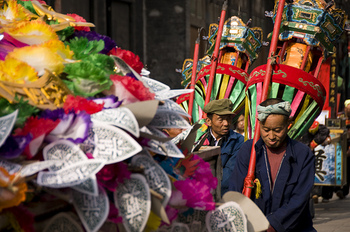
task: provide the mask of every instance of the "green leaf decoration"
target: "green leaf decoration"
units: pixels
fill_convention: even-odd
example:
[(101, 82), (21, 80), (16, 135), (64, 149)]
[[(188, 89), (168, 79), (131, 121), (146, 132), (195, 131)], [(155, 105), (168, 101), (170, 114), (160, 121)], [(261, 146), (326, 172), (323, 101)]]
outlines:
[(104, 49), (104, 45), (105, 45), (103, 40), (98, 40), (100, 41), (93, 40), (89, 41), (87, 38), (83, 37), (77, 38), (79, 37), (74, 37), (76, 38), (72, 39), (68, 42), (66, 42), (66, 45), (69, 45), (71, 50), (75, 53), (74, 54), (73, 58), (78, 60), (86, 58), (92, 54), (96, 54)]
[(93, 96), (99, 93), (108, 88), (112, 85), (112, 81), (110, 79), (110, 75), (114, 73), (114, 60), (110, 57), (106, 55), (102, 54), (93, 54), (80, 61), (81, 62), (67, 64), (65, 67), (64, 72), (67, 73), (67, 78), (72, 82), (66, 81), (65, 82), (68, 88), (76, 94), (87, 97)]
[(17, 3), (22, 5), (22, 6), (28, 10), (32, 13), (38, 15), (33, 6), (31, 2), (32, 1), (22, 1), (18, 0)]
[(39, 109), (36, 107), (28, 104), (28, 101), (24, 101), (23, 98), (19, 99), (16, 95), (15, 100), (19, 102), (17, 103), (12, 103), (12, 104), (4, 98), (0, 98), (0, 117), (5, 116), (13, 112), (18, 109), (18, 113), (15, 125), (15, 127), (22, 127), (27, 119), (29, 117), (38, 113)]

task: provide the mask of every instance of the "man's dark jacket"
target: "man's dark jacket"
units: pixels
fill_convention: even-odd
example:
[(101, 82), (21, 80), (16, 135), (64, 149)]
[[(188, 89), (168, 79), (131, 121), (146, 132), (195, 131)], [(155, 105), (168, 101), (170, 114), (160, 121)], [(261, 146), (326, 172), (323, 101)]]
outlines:
[[(244, 138), (241, 134), (237, 133), (230, 129), (228, 135), (224, 136), (220, 144), (221, 150), (221, 157), (223, 172), (221, 184), (221, 195), (222, 195), (228, 191), (230, 179), (235, 163), (237, 154), (239, 150), (244, 142)], [(202, 136), (207, 136), (207, 140), (211, 140), (210, 130), (208, 130), (209, 132)], [(209, 143), (204, 143), (205, 145), (209, 145), (210, 141), (207, 142)]]
[[(258, 199), (255, 198), (255, 191), (252, 192), (251, 199), (255, 202), (265, 215), (271, 225), (277, 232), (290, 231), (300, 232), (305, 231), (315, 231), (312, 224), (312, 218), (309, 209), (309, 205), (310, 193), (313, 187), (315, 172), (314, 155), (310, 149), (305, 145), (289, 138), (287, 138), (288, 143), (286, 152), (282, 161), (280, 168), (276, 177), (274, 187), (270, 191), (270, 172), (270, 168), (263, 140), (260, 138), (255, 145), (256, 153), (256, 159), (255, 178), (259, 179), (261, 184), (262, 192)], [(229, 190), (234, 191), (242, 192), (245, 178), (247, 174), (252, 146), (252, 139), (243, 144), (237, 156), (236, 163), (232, 175), (230, 179)]]

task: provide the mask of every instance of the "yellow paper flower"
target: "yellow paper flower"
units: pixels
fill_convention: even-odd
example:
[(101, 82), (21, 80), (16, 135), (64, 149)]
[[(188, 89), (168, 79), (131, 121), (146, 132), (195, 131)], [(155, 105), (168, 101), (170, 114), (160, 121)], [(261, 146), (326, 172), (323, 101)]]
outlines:
[(34, 20), (32, 21), (27, 21), (18, 23), (16, 27), (5, 27), (4, 30), (6, 32), (14, 38), (21, 42), (31, 45), (34, 45), (41, 44), (48, 41), (52, 39), (54, 39), (59, 40), (58, 36), (52, 28), (42, 20)]
[(19, 4), (18, 5), (16, 0), (8, 0), (6, 4), (3, 4), (2, 10), (1, 8), (0, 11), (0, 21), (2, 25), (5, 25), (16, 21), (20, 21), (25, 20), (29, 21), (31, 18), (30, 14), (27, 11), (22, 5)]
[(65, 46), (65, 45), (62, 41), (58, 40), (51, 40), (47, 42), (46, 42), (41, 45), (42, 47), (46, 47), (50, 49), (51, 51), (56, 53), (62, 57), (64, 59), (72, 59), (74, 52), (69, 49), (69, 46)]
[(5, 61), (0, 61), (0, 80), (1, 80), (18, 83), (23, 84), (30, 82), (32, 82), (38, 79), (37, 73), (34, 68), (30, 66), (26, 63), (17, 59), (9, 57), (4, 60)]
[(27, 190), (27, 184), (22, 180), (24, 179), (15, 174), (11, 175), (7, 172), (7, 170), (2, 167), (0, 167), (0, 211), (5, 208), (14, 207), (12, 206), (17, 206), (22, 202), (25, 200), (25, 194)]
[(62, 72), (64, 68), (63, 64), (64, 60), (59, 54), (55, 52), (55, 50), (48, 47), (43, 46), (39, 46), (33, 45), (35, 46), (28, 46), (20, 48), (15, 49), (6, 56), (6, 59), (10, 58), (14, 58), (25, 62), (34, 68), (38, 72), (38, 76), (42, 76), (45, 72), (45, 68), (46, 69), (58, 75)]

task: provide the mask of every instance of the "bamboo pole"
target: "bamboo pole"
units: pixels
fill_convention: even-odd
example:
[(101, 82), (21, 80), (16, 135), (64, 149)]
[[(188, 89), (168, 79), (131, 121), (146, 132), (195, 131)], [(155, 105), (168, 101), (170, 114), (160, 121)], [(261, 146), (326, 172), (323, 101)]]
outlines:
[[(269, 53), (269, 57), (267, 62), (266, 75), (264, 81), (261, 99), (261, 102), (267, 99), (269, 86), (271, 81), (273, 64), (273, 56), (275, 56), (276, 52), (277, 45), (282, 16), (285, 3), (285, 0), (280, 0), (278, 6), (271, 42)], [(253, 181), (255, 178), (256, 155), (255, 146), (256, 142), (260, 139), (260, 127), (259, 123), (256, 123), (255, 128), (254, 137), (252, 146), (248, 172), (244, 182), (243, 194), (250, 198), (252, 190), (254, 186)]]

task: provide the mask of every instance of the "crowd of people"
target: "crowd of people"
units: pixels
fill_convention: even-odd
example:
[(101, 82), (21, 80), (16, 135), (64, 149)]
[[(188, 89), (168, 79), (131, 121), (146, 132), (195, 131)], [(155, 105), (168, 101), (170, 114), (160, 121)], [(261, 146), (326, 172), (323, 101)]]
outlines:
[[(268, 99), (260, 104), (257, 108), (260, 131), (260, 138), (253, 147), (253, 140), (244, 141), (244, 116), (240, 115), (232, 130), (232, 103), (227, 99), (216, 100), (209, 102), (203, 110), (207, 114), (206, 123), (209, 127), (203, 136), (205, 140), (204, 145), (221, 147), (222, 166), (223, 170), (222, 185), (222, 195), (229, 191), (235, 191), (242, 192), (244, 187), (249, 166), (251, 150), (254, 148), (256, 152), (255, 182), (260, 183), (254, 188), (251, 198), (258, 206), (265, 215), (270, 224), (267, 232), (280, 231), (315, 231), (312, 221), (313, 213), (310, 209), (311, 196), (315, 199), (322, 195), (323, 203), (332, 198), (334, 191), (341, 200), (347, 196), (349, 191), (349, 185), (339, 186), (320, 186), (314, 185), (315, 175), (315, 153), (320, 146), (326, 146), (332, 142), (329, 128), (316, 122), (310, 128), (308, 132), (297, 141), (289, 138), (287, 134), (290, 123), (291, 108), (289, 102), (277, 98)], [(346, 101), (345, 106), (345, 114), (348, 120), (350, 119), (350, 101)], [(349, 149), (347, 153), (349, 161)], [(348, 128), (348, 139), (350, 130)], [(347, 174), (349, 180), (349, 172)]]

